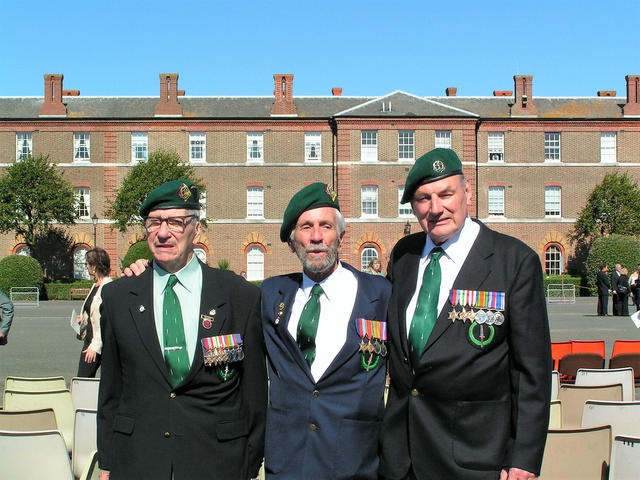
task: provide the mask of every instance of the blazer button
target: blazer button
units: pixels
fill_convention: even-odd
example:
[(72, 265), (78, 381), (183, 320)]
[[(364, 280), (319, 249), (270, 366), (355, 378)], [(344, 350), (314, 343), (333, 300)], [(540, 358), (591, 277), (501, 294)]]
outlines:
[(164, 436), (165, 438), (169, 438), (171, 436), (170, 432), (164, 432)]
[(315, 424), (311, 424), (310, 426), (310, 430), (312, 431), (316, 431), (318, 428)]
[(404, 363), (407, 364), (408, 364), (408, 358), (406, 357), (404, 357), (403, 360)]
[(171, 392), (170, 394), (170, 398), (172, 399), (176, 398), (176, 396), (175, 392)]
[(313, 392), (313, 396), (314, 398), (318, 398), (320, 393), (319, 392), (318, 390), (314, 390)]
[(411, 396), (416, 397), (419, 395), (419, 391), (415, 388), (411, 390)]

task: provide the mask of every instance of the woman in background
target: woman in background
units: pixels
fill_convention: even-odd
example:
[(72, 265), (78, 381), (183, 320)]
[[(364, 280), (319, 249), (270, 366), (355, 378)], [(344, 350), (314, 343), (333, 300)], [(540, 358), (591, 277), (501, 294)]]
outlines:
[(376, 258), (371, 259), (368, 266), (369, 273), (373, 274), (374, 275), (380, 275), (384, 276), (382, 269), (380, 260), (376, 257)]
[(619, 277), (617, 286), (617, 290), (619, 304), (621, 309), (618, 313), (618, 315), (623, 316), (628, 316), (629, 314), (628, 310), (629, 288), (629, 282), (628, 271), (626, 268), (622, 268), (620, 277)]
[(79, 316), (80, 328), (80, 338), (84, 340), (77, 376), (94, 378), (100, 365), (102, 346), (100, 326), (100, 307), (102, 302), (101, 295), (102, 287), (113, 279), (109, 278), (110, 268), (110, 258), (104, 249), (97, 247), (86, 253), (86, 265), (95, 282), (84, 302)]

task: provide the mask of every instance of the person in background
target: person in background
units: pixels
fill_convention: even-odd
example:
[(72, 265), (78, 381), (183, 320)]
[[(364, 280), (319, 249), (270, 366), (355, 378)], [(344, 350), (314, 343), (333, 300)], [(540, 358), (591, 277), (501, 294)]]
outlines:
[(608, 266), (605, 264), (601, 264), (600, 269), (597, 274), (596, 281), (598, 294), (597, 313), (600, 316), (607, 316), (608, 308), (609, 291), (611, 286), (608, 274)]
[(368, 270), (370, 274), (384, 276), (384, 273), (382, 272), (382, 268), (380, 260), (378, 258), (375, 258), (371, 259), (368, 265)]
[(78, 318), (80, 325), (80, 339), (84, 341), (77, 372), (77, 377), (95, 377), (97, 371), (100, 366), (102, 349), (101, 324), (100, 308), (102, 303), (102, 287), (113, 280), (109, 277), (110, 269), (110, 258), (104, 249), (96, 247), (86, 253), (86, 263), (89, 273), (93, 279), (94, 283), (82, 306), (81, 312)]
[(625, 267), (620, 270), (621, 275), (618, 280), (617, 287), (618, 298), (619, 306), (618, 314), (621, 316), (628, 316), (629, 314), (628, 308), (629, 290), (629, 282), (628, 271)]
[(13, 304), (9, 298), (4, 292), (0, 291), (0, 345), (3, 345), (7, 343), (8, 332), (9, 332), (13, 319), (14, 313), (14, 308)]
[(636, 307), (636, 311), (640, 310), (640, 305), (639, 300), (640, 292), (639, 287), (640, 265), (634, 271), (629, 278), (629, 282), (630, 292), (632, 295), (632, 301), (635, 307)]
[(612, 312), (613, 316), (621, 315), (620, 312), (621, 305), (620, 305), (618, 293), (618, 284), (621, 273), (621, 264), (616, 264), (614, 272), (611, 275), (611, 281), (612, 303)]

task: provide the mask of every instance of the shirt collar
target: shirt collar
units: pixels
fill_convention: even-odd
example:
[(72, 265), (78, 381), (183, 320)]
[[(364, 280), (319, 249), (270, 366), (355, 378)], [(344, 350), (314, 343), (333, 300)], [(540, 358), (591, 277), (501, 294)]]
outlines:
[[(466, 258), (468, 252), (471, 245), (475, 240), (479, 231), (479, 225), (471, 220), (470, 216), (467, 216), (462, 228), (450, 239), (439, 246), (447, 257), (456, 264), (462, 264)], [(424, 248), (421, 257), (422, 261), (426, 261), (432, 249), (437, 247), (431, 238), (427, 234)]]
[(327, 277), (320, 282), (312, 281), (303, 271), (303, 281), (301, 286), (306, 298), (310, 297), (312, 287), (317, 283), (321, 285), (324, 293), (330, 301), (333, 296), (340, 296), (341, 284), (341, 280), (348, 272), (338, 260), (337, 268)]
[[(195, 280), (199, 267), (200, 269), (199, 263), (195, 254), (192, 254), (190, 261), (181, 269), (174, 273), (177, 278), (179, 283), (189, 292), (192, 293), (192, 285), (196, 284)], [(162, 286), (161, 290), (164, 292), (171, 273), (170, 273), (163, 269), (154, 261), (153, 263), (154, 277), (157, 282)]]

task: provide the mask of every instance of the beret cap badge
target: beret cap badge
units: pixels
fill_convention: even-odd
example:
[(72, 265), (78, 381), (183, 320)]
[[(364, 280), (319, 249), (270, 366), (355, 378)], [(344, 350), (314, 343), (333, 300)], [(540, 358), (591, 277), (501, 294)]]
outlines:
[(182, 199), (185, 202), (187, 202), (191, 196), (192, 195), (190, 190), (188, 186), (184, 183), (182, 183), (178, 191), (177, 192), (178, 197)]
[(327, 196), (331, 201), (331, 202), (335, 202), (337, 197), (337, 194), (333, 188), (332, 188), (328, 185), (326, 185), (325, 189), (325, 193)]
[(445, 167), (446, 168), (444, 164), (441, 160), (437, 160), (433, 163), (433, 167), (432, 165), (434, 172), (435, 172), (439, 174), (445, 171)]

